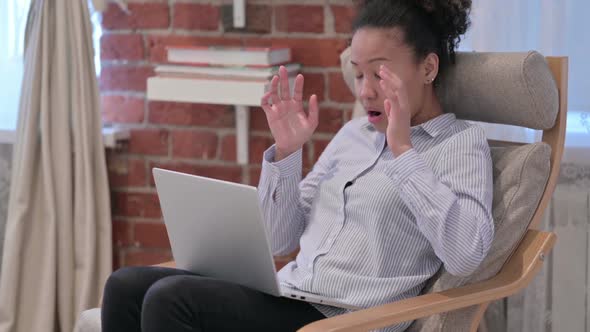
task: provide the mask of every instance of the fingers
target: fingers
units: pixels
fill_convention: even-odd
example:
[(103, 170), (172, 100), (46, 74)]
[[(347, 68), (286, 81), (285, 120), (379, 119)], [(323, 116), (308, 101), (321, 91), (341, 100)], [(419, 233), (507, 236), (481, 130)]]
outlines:
[(389, 81), (392, 87), (397, 89), (402, 88), (403, 88), (403, 83), (399, 77), (390, 70), (384, 65), (380, 65), (380, 76), (381, 76), (383, 80)]
[(400, 109), (410, 111), (409, 101), (408, 98), (407, 94), (403, 88), (401, 89), (399, 89), (396, 94), (397, 96), (397, 98), (396, 98), (399, 105)]
[(262, 108), (265, 112), (266, 113), (270, 112), (272, 109), (272, 107), (270, 103), (270, 100), (272, 92), (270, 91), (263, 95), (263, 96), (261, 99), (261, 106)]
[(319, 109), (317, 97), (314, 93), (310, 98), (309, 101), (309, 112), (308, 119), (311, 126), (315, 128), (318, 124), (319, 118)]
[[(393, 111), (398, 110), (400, 107), (398, 95), (399, 95), (399, 90), (393, 87), (391, 83), (391, 82), (384, 80), (380, 80), (380, 85), (386, 97), (386, 101), (389, 101), (389, 105)], [(386, 112), (386, 113), (389, 117), (390, 114)], [(384, 108), (385, 106), (385, 101), (384, 103)]]
[(290, 94), (290, 90), (288, 77), (288, 73), (287, 69), (283, 66), (280, 66), (279, 70), (280, 80), (280, 96), (282, 100), (287, 100), (291, 99)]
[(382, 65), (382, 70), (385, 76), (390, 82), (391, 86), (395, 87), (395, 95), (401, 109), (407, 110), (409, 106), (409, 102), (407, 96), (405, 86), (400, 78), (392, 72), (386, 67)]
[(389, 121), (390, 119), (391, 121), (391, 110), (392, 106), (391, 105), (391, 101), (389, 99), (385, 99), (384, 104), (384, 110)]
[(383, 79), (379, 82), (379, 83), (382, 90), (385, 95), (386, 99), (387, 98), (393, 99), (395, 95), (394, 92), (395, 92), (395, 88), (393, 88), (389, 82)]
[(394, 74), (389, 71), (386, 67), (382, 65), (379, 74), (381, 76), (380, 85), (387, 98), (393, 99), (397, 90), (401, 88), (401, 80)]
[(387, 68), (387, 67), (381, 64), (380, 71), (380, 75), (382, 78), (380, 84), (386, 96), (391, 102), (391, 106), (393, 110), (409, 110), (409, 103), (406, 92), (405, 87), (401, 79)]
[(304, 78), (302, 74), (298, 74), (295, 80), (294, 86), (294, 90), (293, 99), (298, 102), (302, 102), (303, 94)]
[(272, 79), (271, 81), (270, 88), (270, 103), (277, 103), (280, 99), (278, 94), (279, 78), (276, 74)]
[(389, 125), (395, 125), (397, 121), (398, 117), (399, 106), (395, 105), (397, 104), (396, 102), (391, 100), (392, 99), (386, 99), (384, 102), (384, 108), (387, 118), (387, 120)]

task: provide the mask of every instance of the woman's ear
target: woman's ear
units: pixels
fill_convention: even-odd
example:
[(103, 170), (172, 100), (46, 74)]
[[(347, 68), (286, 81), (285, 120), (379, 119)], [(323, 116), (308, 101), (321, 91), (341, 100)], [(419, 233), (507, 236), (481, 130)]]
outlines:
[(424, 72), (424, 80), (425, 84), (431, 84), (436, 78), (438, 74), (439, 68), (439, 58), (437, 54), (435, 53), (429, 53), (424, 60), (423, 64)]

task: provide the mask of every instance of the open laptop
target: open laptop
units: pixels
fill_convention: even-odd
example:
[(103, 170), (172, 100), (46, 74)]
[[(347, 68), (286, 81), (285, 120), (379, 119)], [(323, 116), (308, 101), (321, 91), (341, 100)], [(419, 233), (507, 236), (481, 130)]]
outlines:
[(257, 188), (250, 186), (176, 172), (162, 169), (154, 168), (153, 173), (165, 223), (177, 267), (197, 274), (238, 284), (276, 296), (282, 296), (299, 300), (355, 310), (359, 308), (336, 302), (327, 298), (280, 285), (277, 277), (274, 263), (258, 202)]

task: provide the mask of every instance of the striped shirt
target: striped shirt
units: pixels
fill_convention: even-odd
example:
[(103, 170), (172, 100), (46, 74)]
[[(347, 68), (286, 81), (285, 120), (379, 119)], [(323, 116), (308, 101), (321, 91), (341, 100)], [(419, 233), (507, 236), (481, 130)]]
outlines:
[[(484, 131), (479, 127), (457, 119), (454, 114), (446, 113), (411, 129), (412, 149), (395, 158), (387, 146), (385, 134), (377, 132), (365, 117), (349, 121), (332, 139), (309, 174), (302, 181), (302, 150), (274, 163), (274, 146), (265, 151), (259, 188), (259, 198), (274, 255), (286, 255), (301, 247), (298, 256), (277, 273), (282, 284), (359, 307), (369, 307), (418, 296), (426, 281), (444, 264), (447, 271), (458, 276), (467, 276), (475, 270), (488, 252), (494, 233), (491, 210), (492, 200), (492, 161)], [(346, 309), (315, 305), (327, 317), (345, 313)], [(385, 329), (389, 331), (403, 331), (409, 322)]]

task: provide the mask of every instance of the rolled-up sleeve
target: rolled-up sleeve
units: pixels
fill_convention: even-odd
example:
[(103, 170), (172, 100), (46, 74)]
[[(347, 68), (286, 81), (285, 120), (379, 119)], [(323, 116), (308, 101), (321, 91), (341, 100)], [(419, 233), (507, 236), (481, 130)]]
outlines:
[(298, 150), (280, 161), (274, 163), (275, 149), (274, 145), (264, 152), (261, 175), (258, 188), (259, 200), (266, 230), (270, 238), (272, 255), (286, 255), (292, 253), (298, 246), (300, 238), (307, 224), (314, 198), (322, 177), (326, 173), (328, 161), (332, 150), (339, 135), (337, 134), (323, 152), (308, 175), (302, 181), (302, 149)]
[(302, 176), (302, 151), (299, 150), (278, 162), (274, 162), (275, 147), (271, 146), (264, 154), (260, 182), (258, 187), (259, 199), (265, 226), (270, 238), (271, 248), (274, 255), (285, 255), (291, 252), (296, 248), (298, 239), (303, 231), (306, 217), (298, 205), (293, 203), (299, 196), (298, 186)]

